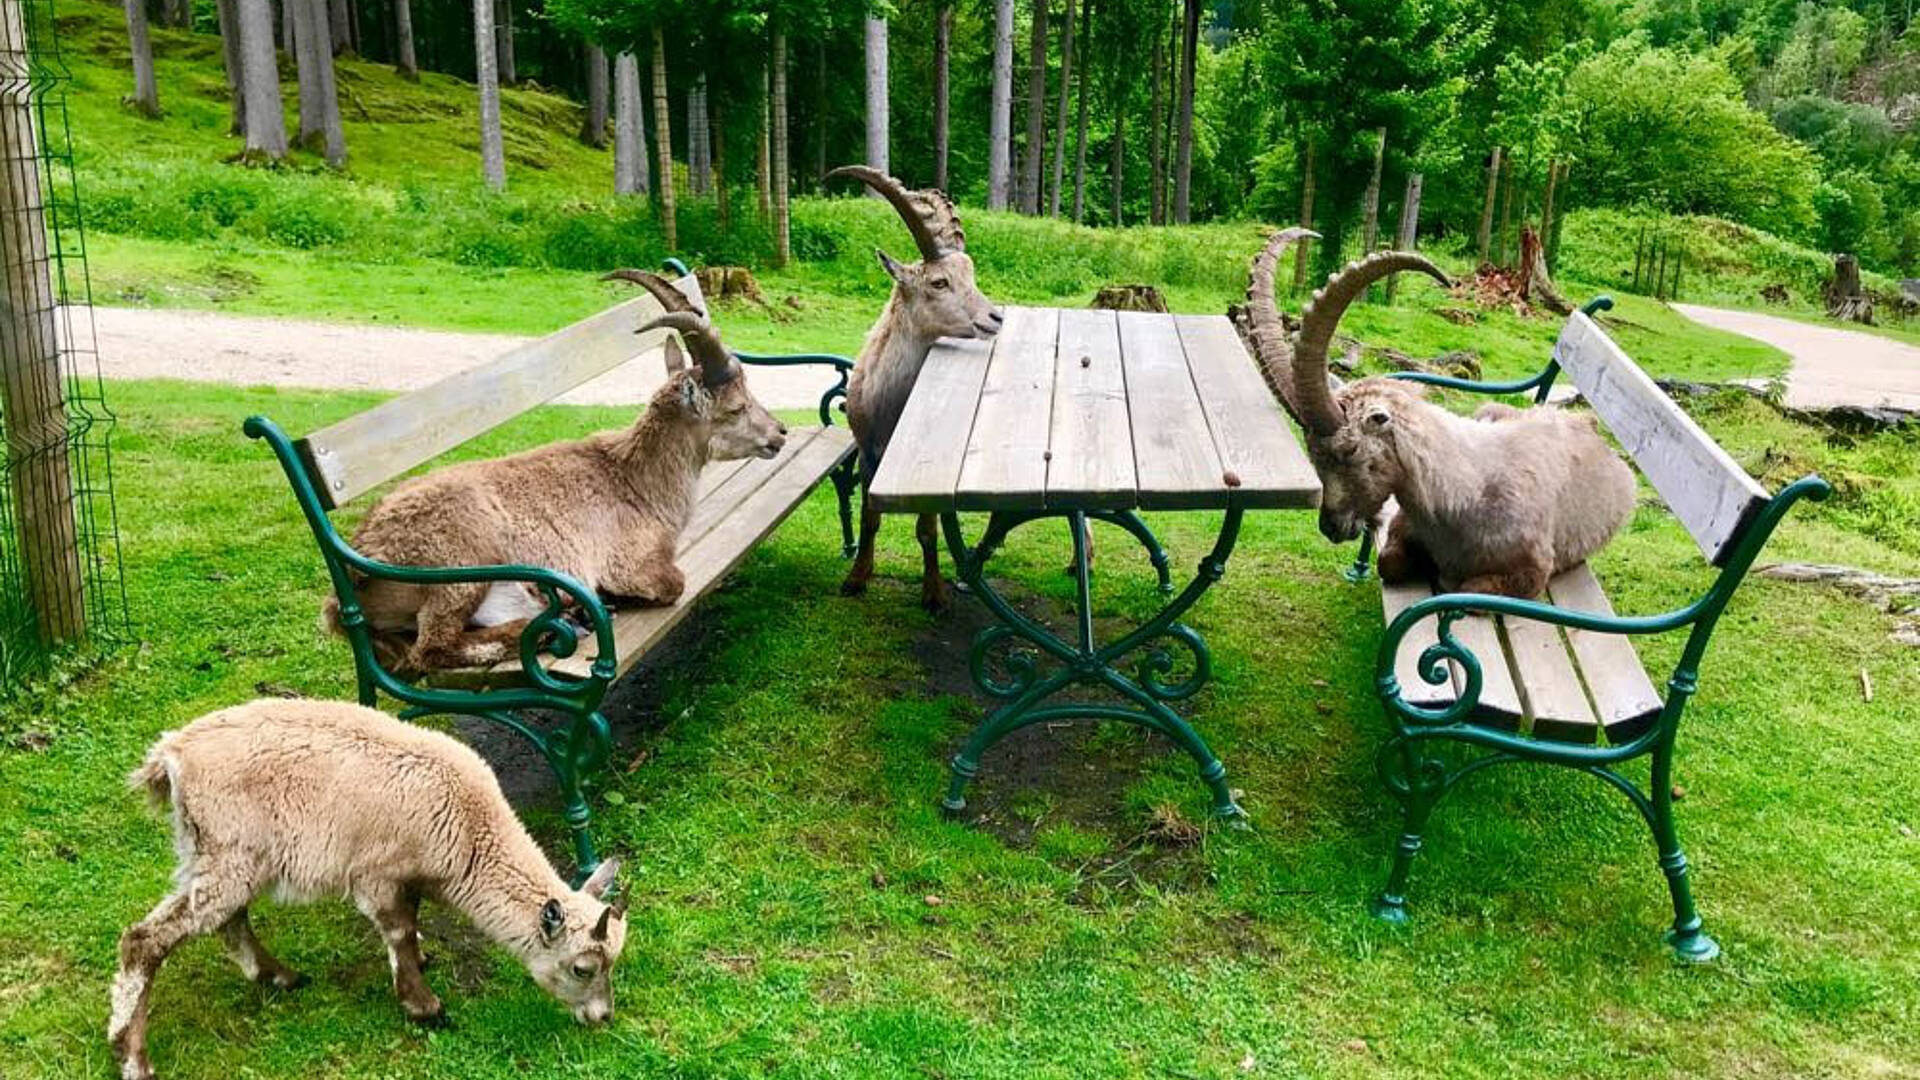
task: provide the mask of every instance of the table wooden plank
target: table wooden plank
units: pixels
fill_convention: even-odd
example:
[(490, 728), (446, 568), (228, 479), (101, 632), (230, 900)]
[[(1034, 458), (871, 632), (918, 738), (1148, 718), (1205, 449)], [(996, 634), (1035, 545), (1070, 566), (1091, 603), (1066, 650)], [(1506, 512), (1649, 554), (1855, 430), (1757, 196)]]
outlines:
[[(993, 345), (991, 340), (942, 339), (931, 349), (868, 493), (879, 509), (898, 512), (936, 512), (953, 509), (956, 486)], [(1008, 309), (1007, 318), (1012, 321), (1019, 309)]]
[(995, 340), (956, 487), (957, 502), (971, 509), (1037, 509), (1043, 507), (1046, 488), (1059, 310), (1016, 308)]
[(1046, 503), (1049, 507), (1118, 510), (1137, 506), (1136, 471), (1116, 313), (1096, 310), (1062, 310), (1060, 314), (1049, 445), (1051, 455), (1046, 476)]
[(1127, 391), (1140, 507), (1147, 509), (1193, 509), (1217, 507), (1226, 503), (1224, 474), (1172, 315), (1120, 311), (1117, 317)]
[(1223, 470), (1233, 473), (1240, 482), (1236, 493), (1243, 506), (1266, 508), (1311, 508), (1319, 505), (1321, 484), (1267, 385), (1231, 324), (1220, 316), (1179, 315), (1175, 319), (1191, 373)]

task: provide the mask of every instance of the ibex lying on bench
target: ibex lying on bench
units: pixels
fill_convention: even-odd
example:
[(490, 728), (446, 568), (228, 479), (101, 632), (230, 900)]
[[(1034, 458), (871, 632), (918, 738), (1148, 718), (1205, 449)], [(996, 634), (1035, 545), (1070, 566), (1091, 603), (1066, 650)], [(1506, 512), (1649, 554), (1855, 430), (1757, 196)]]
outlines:
[[(1003, 320), (1002, 312), (976, 288), (973, 263), (965, 251), (965, 236), (950, 199), (939, 190), (909, 191), (897, 180), (868, 166), (846, 166), (827, 173), (827, 178), (857, 178), (889, 201), (911, 232), (923, 261), (903, 266), (881, 250), (875, 253), (894, 283), (889, 302), (863, 345), (849, 382), (846, 405), (849, 424), (859, 449), (860, 479), (863, 492), (861, 520), (855, 563), (841, 587), (844, 595), (864, 594), (873, 572), (874, 544), (881, 516), (864, 490), (874, 475), (931, 347), (940, 337), (981, 338), (997, 335)], [(923, 556), (922, 605), (932, 611), (946, 606), (945, 586), (939, 568), (935, 515), (921, 514), (916, 529)]]
[(1585, 560), (1611, 538), (1633, 512), (1637, 486), (1632, 471), (1602, 439), (1592, 418), (1555, 409), (1514, 410), (1494, 404), (1470, 420), (1425, 401), (1422, 387), (1399, 380), (1369, 377), (1335, 389), (1329, 386), (1327, 351), (1342, 313), (1373, 282), (1396, 271), (1421, 271), (1446, 284), (1446, 274), (1425, 258), (1408, 252), (1381, 252), (1349, 265), (1315, 293), (1291, 342), (1274, 304), (1274, 269), (1280, 252), (1304, 231), (1290, 229), (1275, 235), (1250, 267), (1249, 312), (1253, 350), (1282, 401), (1306, 431), (1309, 456), (1325, 487), (1319, 520), (1323, 535), (1340, 544), (1377, 525), (1388, 497), (1399, 503), (1377, 557), (1381, 578), (1393, 584), (1434, 572), (1442, 589), (1530, 598), (1542, 594), (1550, 577)]
[[(698, 362), (690, 370), (678, 348), (667, 348), (668, 379), (632, 426), (503, 458), (451, 466), (403, 484), (371, 509), (352, 542), (371, 559), (406, 566), (534, 565), (565, 573), (604, 596), (650, 604), (671, 604), (681, 596), (685, 581), (675, 562), (676, 542), (694, 507), (697, 477), (708, 461), (779, 454), (787, 429), (752, 396), (736, 362), (703, 315), (671, 283), (643, 271), (621, 271), (613, 275), (642, 285), (660, 299), (667, 312), (639, 332), (665, 327), (679, 332)], [(359, 582), (364, 610), (378, 642), (400, 659), (396, 665), (414, 672), (498, 663), (515, 655), (521, 631), (545, 606), (529, 586), (504, 582), (423, 586), (378, 579)], [(328, 598), (323, 618), (337, 633), (337, 600)]]

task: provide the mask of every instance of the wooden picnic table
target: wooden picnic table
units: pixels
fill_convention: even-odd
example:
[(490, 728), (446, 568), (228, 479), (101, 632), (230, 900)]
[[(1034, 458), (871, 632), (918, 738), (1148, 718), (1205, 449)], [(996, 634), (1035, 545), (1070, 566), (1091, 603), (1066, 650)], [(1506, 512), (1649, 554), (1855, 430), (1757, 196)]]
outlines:
[[(977, 687), (1000, 702), (951, 761), (952, 779), (943, 806), (958, 812), (983, 752), (1009, 733), (1035, 723), (1068, 718), (1114, 719), (1162, 732), (1194, 757), (1220, 816), (1241, 814), (1224, 781), (1224, 768), (1198, 733), (1169, 705), (1197, 693), (1211, 674), (1205, 639), (1179, 619), (1223, 573), (1247, 509), (1309, 509), (1319, 504), (1320, 484), (1275, 400), (1232, 326), (1225, 317), (1011, 307), (999, 336), (990, 340), (943, 340), (930, 352), (869, 491), (882, 510), (939, 514), (959, 578), (997, 617), (971, 644), (970, 667)], [(1173, 593), (1165, 553), (1137, 511), (1225, 510), (1217, 540), (1191, 580), (1150, 619), (1106, 643), (1094, 640), (1086, 527), (1093, 520), (1123, 528), (1144, 546), (1166, 592)], [(1065, 639), (1012, 607), (985, 578), (985, 565), (1012, 529), (1046, 517), (1068, 520), (1078, 592), (1077, 635)], [(966, 544), (958, 515), (971, 510), (991, 514), (978, 544)], [(1099, 688), (1120, 701), (1051, 701), (1056, 695), (1080, 686)], [(1187, 651), (1187, 674), (1176, 677), (1171, 645)], [(1035, 650), (1051, 663), (1034, 663)]]

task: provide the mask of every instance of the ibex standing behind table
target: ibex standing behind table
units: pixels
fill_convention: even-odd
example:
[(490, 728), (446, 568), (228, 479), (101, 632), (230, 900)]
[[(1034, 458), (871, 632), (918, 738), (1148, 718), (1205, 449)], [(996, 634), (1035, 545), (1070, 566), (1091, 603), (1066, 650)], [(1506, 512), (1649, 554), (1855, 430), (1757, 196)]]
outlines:
[[(608, 275), (641, 284), (661, 300), (667, 312), (639, 331), (667, 328), (679, 333), (698, 363), (689, 369), (680, 351), (668, 342), (668, 378), (632, 426), (507, 457), (446, 467), (403, 484), (372, 508), (354, 538), (353, 545), (371, 559), (406, 566), (534, 565), (566, 573), (604, 596), (650, 604), (671, 604), (680, 597), (685, 582), (675, 561), (677, 541), (693, 510), (699, 474), (708, 461), (779, 455), (787, 429), (752, 396), (736, 361), (705, 318), (671, 283), (642, 270)], [(404, 666), (415, 671), (483, 665), (516, 656), (520, 633), (545, 606), (525, 584), (505, 582), (423, 586), (371, 578), (361, 585), (362, 605), (379, 643), (405, 657)], [(337, 600), (328, 599), (325, 616), (330, 626), (337, 617)]]
[[(977, 289), (972, 259), (965, 253), (965, 236), (950, 199), (938, 190), (909, 191), (897, 180), (868, 166), (846, 166), (827, 173), (828, 178), (856, 178), (869, 186), (895, 208), (915, 240), (922, 262), (905, 266), (878, 249), (875, 254), (894, 283), (887, 306), (865, 340), (847, 388), (847, 416), (859, 450), (862, 513), (855, 562), (841, 588), (844, 595), (863, 595), (873, 574), (874, 544), (881, 516), (866, 492), (931, 348), (941, 337), (984, 338), (996, 335), (1004, 321), (1001, 311)], [(917, 533), (923, 556), (922, 605), (932, 611), (945, 607), (947, 592), (940, 572), (935, 515), (918, 516)]]
[(1389, 497), (1399, 504), (1379, 550), (1378, 567), (1383, 580), (1400, 583), (1434, 570), (1442, 589), (1530, 598), (1542, 594), (1550, 577), (1585, 560), (1607, 542), (1632, 514), (1637, 488), (1632, 470), (1602, 439), (1592, 417), (1546, 407), (1523, 410), (1491, 404), (1470, 420), (1427, 402), (1419, 385), (1390, 378), (1367, 378), (1334, 389), (1327, 372), (1328, 348), (1342, 313), (1376, 280), (1396, 271), (1423, 271), (1446, 285), (1446, 274), (1425, 258), (1408, 252), (1381, 252), (1349, 265), (1315, 293), (1291, 341), (1274, 304), (1274, 269), (1281, 251), (1306, 231), (1291, 228), (1275, 235), (1249, 268), (1249, 338), (1271, 384), (1306, 432), (1308, 454), (1324, 485), (1319, 529), (1338, 544), (1377, 526)]

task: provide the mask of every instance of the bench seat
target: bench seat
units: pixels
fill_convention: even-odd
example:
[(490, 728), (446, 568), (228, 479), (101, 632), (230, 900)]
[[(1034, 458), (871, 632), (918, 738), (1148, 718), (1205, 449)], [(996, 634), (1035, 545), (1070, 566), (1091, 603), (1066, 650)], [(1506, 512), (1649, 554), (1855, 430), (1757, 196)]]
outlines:
[[(671, 606), (619, 608), (611, 613), (617, 648), (617, 675), (623, 675), (693, 611), (694, 607), (855, 450), (851, 433), (844, 427), (810, 427), (792, 431), (780, 455), (772, 459), (751, 459), (712, 463), (702, 472), (695, 510), (679, 541), (677, 561), (686, 578), (685, 593)], [(528, 681), (518, 659), (490, 666), (438, 671), (430, 676), (431, 685), (467, 689), (491, 689), (524, 685)], [(548, 662), (546, 669), (550, 674), (585, 679), (597, 654), (594, 639), (587, 636), (574, 656)]]
[[(1551, 625), (1524, 618), (1470, 613), (1454, 624), (1454, 636), (1483, 662), (1481, 696), (1474, 714), (1476, 722), (1553, 741), (1591, 744), (1627, 742), (1650, 729), (1664, 705), (1629, 638)], [(1426, 620), (1403, 640), (1395, 655), (1395, 673), (1408, 702), (1435, 710), (1452, 704), (1464, 689), (1464, 672), (1450, 661), (1451, 681), (1434, 686), (1417, 673), (1420, 653), (1436, 642), (1434, 621)], [(1558, 607), (1612, 617), (1615, 612), (1592, 571), (1583, 563), (1551, 579), (1545, 599)], [(1421, 583), (1382, 586), (1384, 617), (1389, 624), (1405, 609), (1435, 594), (1433, 588)]]

